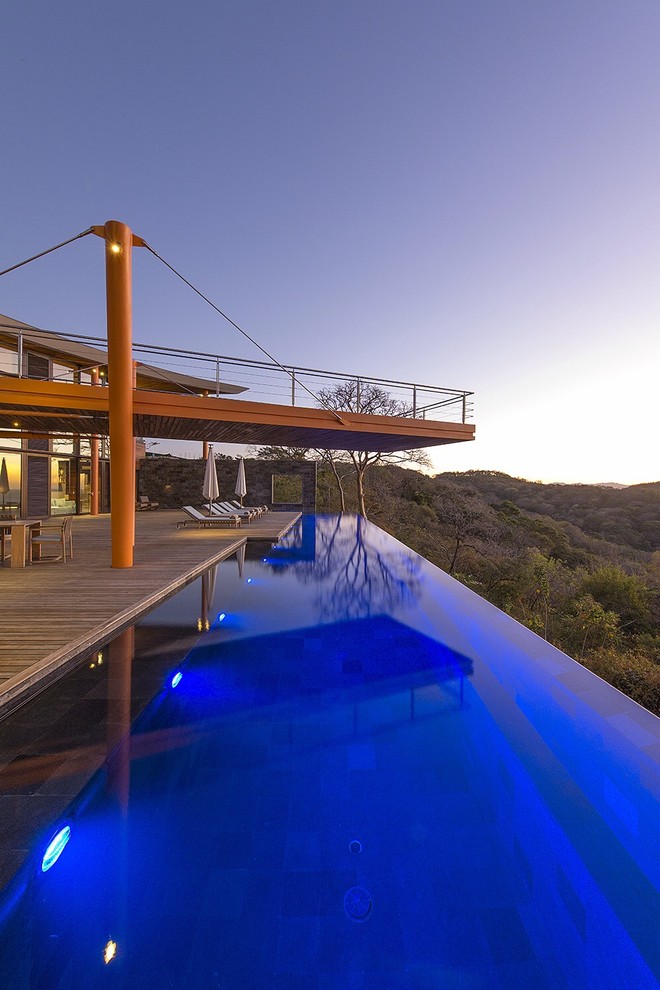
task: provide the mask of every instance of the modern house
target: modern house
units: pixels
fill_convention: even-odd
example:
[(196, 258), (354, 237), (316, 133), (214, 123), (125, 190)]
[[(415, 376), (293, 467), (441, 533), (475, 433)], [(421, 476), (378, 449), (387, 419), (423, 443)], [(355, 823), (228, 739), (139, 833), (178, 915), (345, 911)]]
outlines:
[[(79, 338), (36, 328), (13, 318), (0, 315), (0, 457), (4, 457), (8, 476), (7, 491), (3, 493), (5, 511), (30, 516), (104, 512), (110, 509), (109, 393), (108, 352)], [(215, 379), (200, 377), (133, 360), (133, 436), (226, 443), (300, 445), (324, 449), (397, 450), (474, 440), (475, 425), (466, 422), (466, 397), (472, 393), (430, 387), (433, 403), (424, 409), (417, 402), (417, 386), (406, 385), (412, 395), (409, 414), (396, 416), (373, 416), (355, 410), (341, 411), (295, 405), (295, 387), (300, 371), (275, 368), (290, 377), (291, 405), (236, 400), (247, 388), (221, 380), (217, 360)], [(441, 414), (443, 421), (426, 417)]]
[[(8, 477), (8, 490), (2, 494), (2, 508), (12, 513), (27, 516), (78, 514), (109, 511), (109, 448), (107, 433), (27, 428), (23, 424), (25, 409), (5, 407), (0, 435), (0, 458), (4, 458)], [(107, 386), (108, 352), (49, 331), (41, 330), (0, 314), (0, 376), (15, 380), (24, 379), (47, 382), (80, 384), (100, 388)], [(235, 396), (247, 390), (241, 386), (205, 379), (136, 362), (134, 366), (135, 386), (139, 390), (182, 394)], [(136, 438), (137, 460), (144, 451), (144, 445)], [(41, 419), (48, 418), (48, 411), (41, 411)]]

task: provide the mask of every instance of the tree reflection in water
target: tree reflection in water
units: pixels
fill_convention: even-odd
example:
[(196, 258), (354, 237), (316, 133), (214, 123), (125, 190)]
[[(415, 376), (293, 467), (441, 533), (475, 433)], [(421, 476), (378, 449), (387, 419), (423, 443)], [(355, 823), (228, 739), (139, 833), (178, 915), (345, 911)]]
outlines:
[(292, 570), (296, 578), (305, 584), (313, 583), (318, 586), (317, 604), (319, 621), (353, 620), (383, 614), (391, 615), (397, 607), (414, 604), (418, 600), (421, 589), (419, 577), (420, 562), (417, 556), (396, 545), (378, 546), (376, 541), (369, 538), (369, 524), (360, 516), (341, 515), (334, 517), (316, 517), (316, 551), (314, 561), (298, 560)]

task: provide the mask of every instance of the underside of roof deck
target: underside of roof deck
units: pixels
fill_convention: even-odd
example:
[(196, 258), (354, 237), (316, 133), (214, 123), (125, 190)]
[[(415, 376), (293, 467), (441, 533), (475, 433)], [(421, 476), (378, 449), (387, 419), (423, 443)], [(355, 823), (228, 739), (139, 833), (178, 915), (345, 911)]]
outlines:
[[(404, 417), (390, 417), (252, 402), (243, 400), (183, 395), (162, 392), (135, 390), (133, 394), (134, 435), (165, 440), (191, 440), (254, 445), (272, 445), (390, 452), (474, 440), (474, 424), (442, 422)], [(69, 433), (109, 435), (109, 388), (6, 377), (0, 379), (0, 429), (16, 429), (30, 433)]]

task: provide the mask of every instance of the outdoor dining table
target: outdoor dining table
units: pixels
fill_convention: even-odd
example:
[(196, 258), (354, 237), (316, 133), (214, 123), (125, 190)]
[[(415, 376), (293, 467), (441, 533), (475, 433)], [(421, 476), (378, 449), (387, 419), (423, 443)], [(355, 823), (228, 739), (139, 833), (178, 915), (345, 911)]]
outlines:
[(0, 520), (0, 524), (6, 530), (11, 529), (11, 550), (10, 567), (25, 567), (27, 561), (31, 559), (31, 553), (27, 543), (32, 532), (40, 530), (43, 520), (39, 518), (28, 518), (13, 520)]

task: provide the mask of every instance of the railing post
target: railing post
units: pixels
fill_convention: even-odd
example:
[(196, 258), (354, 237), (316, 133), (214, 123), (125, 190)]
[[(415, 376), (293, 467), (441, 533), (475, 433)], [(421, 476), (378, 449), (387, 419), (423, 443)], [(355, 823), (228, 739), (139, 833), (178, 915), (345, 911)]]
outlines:
[(295, 407), (295, 381), (296, 383), (295, 374), (295, 368), (292, 368), (291, 375), (291, 405)]
[[(99, 452), (100, 446), (98, 434), (92, 434), (90, 440), (90, 514), (96, 517), (99, 513)], [(91, 368), (91, 381), (92, 385), (99, 386), (99, 371), (98, 367)]]
[(465, 423), (466, 421), (466, 396), (464, 392), (462, 399), (462, 422)]
[(413, 384), (413, 397), (412, 414), (412, 418), (416, 418), (417, 406), (417, 386)]
[(220, 383), (220, 363), (219, 358), (216, 358), (216, 397), (219, 397), (220, 393), (219, 391)]
[(17, 336), (17, 350), (18, 372), (18, 378), (23, 378), (23, 338), (22, 333), (19, 332)]
[(361, 382), (358, 377), (356, 380), (356, 412), (360, 413), (361, 397)]

